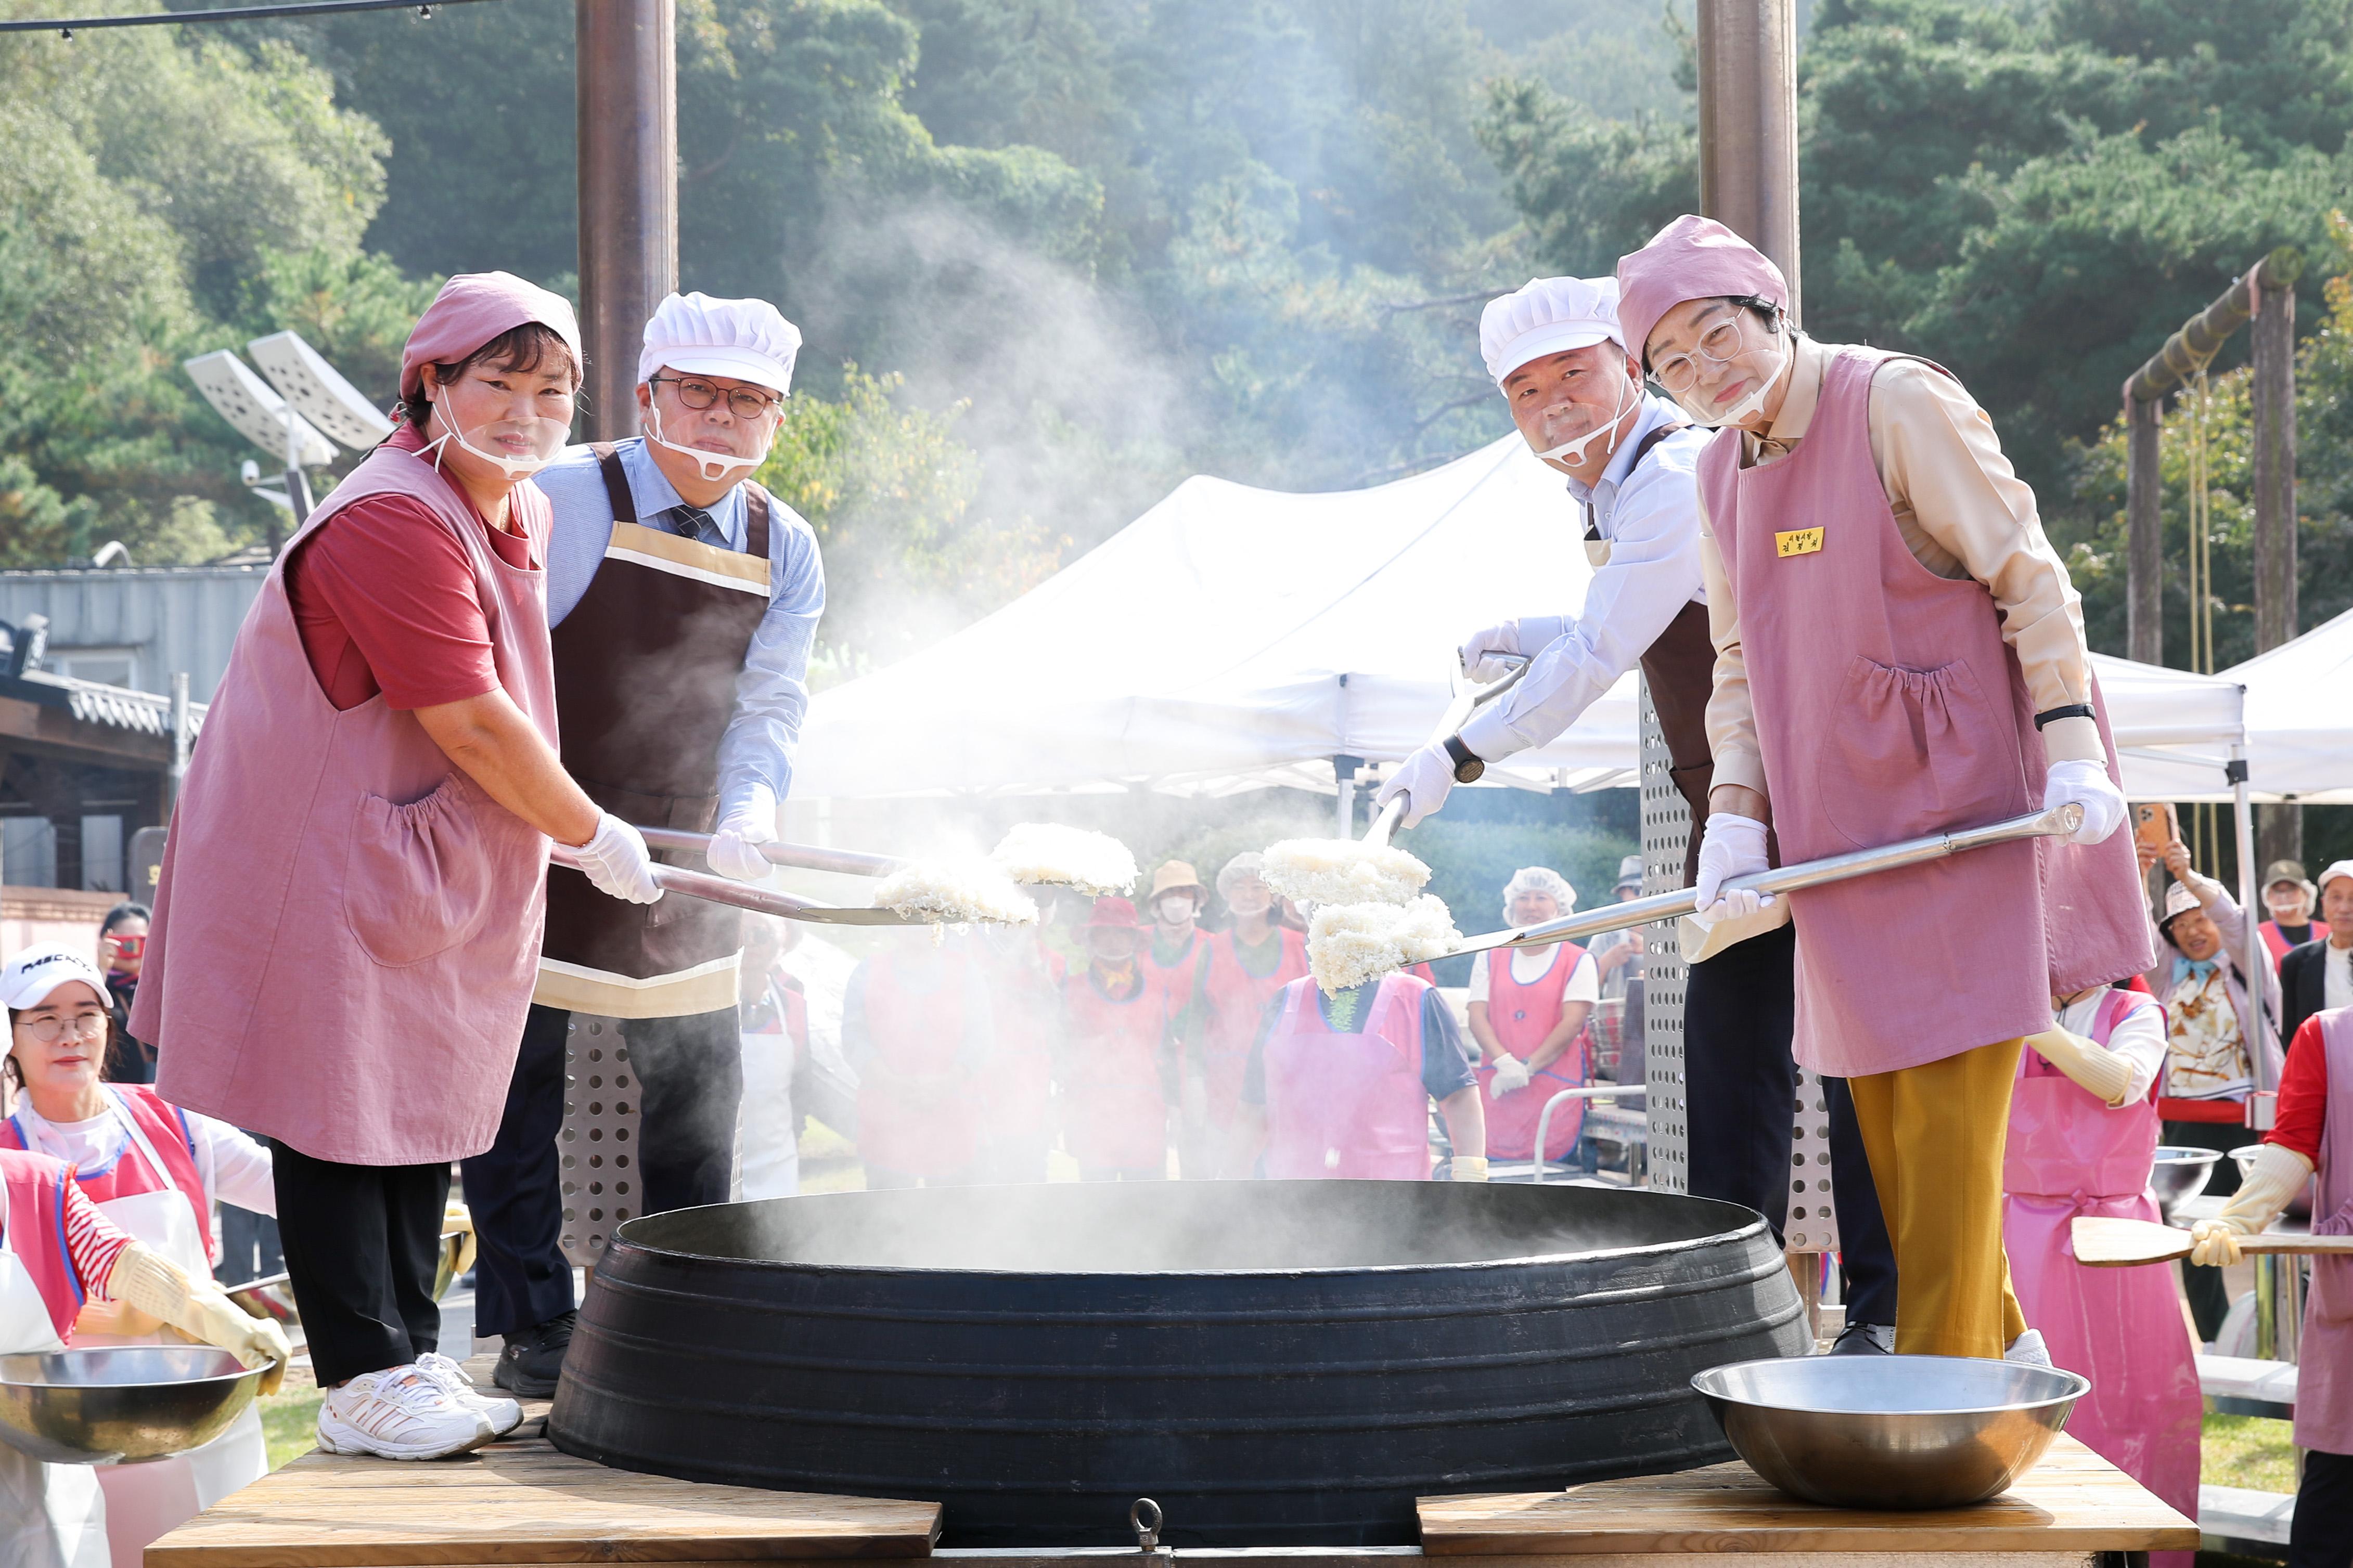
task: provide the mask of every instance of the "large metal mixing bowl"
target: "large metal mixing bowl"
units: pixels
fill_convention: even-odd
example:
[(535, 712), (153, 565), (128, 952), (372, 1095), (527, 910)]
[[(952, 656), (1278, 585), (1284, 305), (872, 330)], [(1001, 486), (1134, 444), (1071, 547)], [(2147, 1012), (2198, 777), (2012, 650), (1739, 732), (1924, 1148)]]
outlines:
[[(224, 1289), (228, 1298), (252, 1317), (273, 1319), (290, 1328), (301, 1322), (289, 1275), (282, 1272)], [(439, 1301), (467, 1264), (471, 1240), (470, 1231), (451, 1230), (441, 1235), (432, 1294)]]
[(252, 1403), (264, 1368), (245, 1369), (230, 1352), (203, 1346), (134, 1346), (0, 1356), (0, 1440), (45, 1463), (95, 1465), (154, 1459), (200, 1447), (220, 1436)]
[(1692, 1378), (1738, 1453), (1765, 1480), (1799, 1498), (1831, 1506), (1875, 1510), (1915, 1510), (1961, 1506), (1994, 1497), (2037, 1463), (2091, 1382), (2078, 1373), (1995, 1361), (1958, 1357), (1848, 1355), (1744, 1362), (1713, 1368)]
[(2203, 1192), (2221, 1156), (2218, 1151), (2195, 1147), (2162, 1145), (2157, 1148), (2148, 1186), (2166, 1223), (2173, 1224), (2179, 1207)]

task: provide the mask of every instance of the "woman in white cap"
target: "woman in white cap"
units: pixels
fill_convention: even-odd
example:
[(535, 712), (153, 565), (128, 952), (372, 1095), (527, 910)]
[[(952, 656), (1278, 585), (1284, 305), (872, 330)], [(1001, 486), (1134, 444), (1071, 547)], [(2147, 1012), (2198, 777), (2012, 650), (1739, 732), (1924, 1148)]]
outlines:
[(1198, 1073), (1201, 1087), (1197, 1115), (1190, 1092), (1186, 1096), (1187, 1129), (1180, 1156), (1186, 1176), (1240, 1177), (1248, 1171), (1222, 1167), (1234, 1147), (1242, 1078), (1263, 1010), (1278, 990), (1308, 973), (1303, 935), (1273, 922), (1273, 896), (1263, 877), (1263, 858), (1255, 851), (1235, 855), (1216, 873), (1216, 889), (1231, 920), (1226, 929), (1209, 935), (1198, 971), (1192, 1013), (1200, 1026), (1183, 1046), (1188, 1078)]
[[(1541, 1153), (1535, 1143), (1545, 1106), (1555, 1093), (1592, 1081), (1583, 1028), (1600, 994), (1597, 963), (1579, 943), (1564, 942), (1511, 951), (1507, 963), (1495, 965), (1487, 952), (1475, 955), (1469, 982), (1468, 1026), (1482, 1054), (1478, 1076), (1492, 1102), (1485, 1107), (1486, 1151), (1490, 1158), (1561, 1162), (1577, 1144), (1585, 1102), (1572, 1100), (1554, 1112)], [(1577, 894), (1567, 879), (1546, 867), (1517, 870), (1503, 892), (1503, 918), (1514, 930), (1538, 924), (1574, 911)]]
[[(246, 1315), (214, 1287), (204, 1247), (206, 1194), (195, 1157), (199, 1145), (237, 1172), (227, 1184), (248, 1196), (269, 1188), (267, 1156), (216, 1123), (201, 1132), (142, 1088), (116, 1094), (97, 1082), (112, 1026), (103, 977), (86, 958), (47, 943), (20, 952), (0, 974), (10, 1025), (6, 1078), (24, 1092), (0, 1142), (0, 1355), (131, 1342), (157, 1342), (164, 1324), (234, 1352), (248, 1365), (275, 1363), (265, 1383), (272, 1391), (291, 1352), (276, 1323)], [(257, 1417), (190, 1456), (110, 1468), (44, 1465), (0, 1445), (0, 1563), (32, 1568), (133, 1568), (152, 1539), (266, 1468)], [(90, 1177), (77, 1180), (75, 1166), (111, 1141), (113, 1156)], [(38, 1102), (58, 1112), (90, 1112), (60, 1122), (41, 1115)]]
[(160, 1095), (270, 1139), (281, 1245), (322, 1398), (317, 1436), (330, 1451), (427, 1459), (480, 1447), (521, 1421), (513, 1401), (481, 1399), (438, 1351), (441, 1317), (433, 1295), (452, 1163), (488, 1146), (531, 992), (551, 843), (566, 845), (605, 894), (649, 902), (660, 896), (638, 830), (588, 799), (558, 758), (545, 616), (546, 500), (530, 479), (566, 440), (582, 365), (575, 314), (563, 298), (502, 273), (453, 276), (404, 345), (399, 426), (334, 490), (280, 553), (246, 618), (174, 813), (131, 1030), (158, 1047)]
[[(807, 701), (806, 666), (825, 595), (818, 543), (807, 523), (753, 479), (779, 430), (801, 334), (768, 301), (687, 294), (665, 298), (643, 331), (637, 394), (641, 436), (574, 449), (540, 477), (554, 510), (546, 597), (564, 761), (598, 805), (633, 823), (714, 834), (708, 868), (730, 878), (756, 881), (770, 869), (758, 846), (775, 838)], [(494, 1143), (464, 1166), (480, 1245), (475, 1332), (506, 1338), (494, 1375), (502, 1388), (533, 1397), (552, 1395), (575, 1320), (572, 1268), (560, 1246), (563, 1204), (554, 1142), (562, 1117), (566, 1030), (573, 1009), (619, 1018), (637, 1087), (639, 1132), (617, 1218), (727, 1200), (743, 1085), (738, 992), (741, 915), (725, 904), (681, 900), (649, 910), (600, 898), (576, 872), (552, 870), (539, 976)]]
[[(74, 1171), (78, 1184), (111, 1223), (196, 1278), (209, 1278), (216, 1251), (211, 1217), (216, 1200), (274, 1215), (276, 1205), (269, 1152), (233, 1126), (166, 1104), (148, 1085), (101, 1082), (106, 1041), (86, 1041), (77, 1028), (46, 1039), (38, 1029), (13, 1030), (4, 1071), (17, 1091), (14, 1113), (0, 1126), (0, 1147), (58, 1157)], [(268, 1472), (267, 1452), (258, 1415), (248, 1410), (227, 1434), (188, 1455), (99, 1471), (108, 1500), (108, 1538), (118, 1568), (138, 1568), (145, 1545), (192, 1515)], [(0, 973), (0, 995), (35, 1018), (58, 1014), (71, 1021), (106, 984), (96, 968), (63, 945), (45, 944), (21, 951)], [(77, 1318), (75, 1342), (79, 1346), (166, 1342), (131, 1318), (122, 1302), (90, 1302)]]

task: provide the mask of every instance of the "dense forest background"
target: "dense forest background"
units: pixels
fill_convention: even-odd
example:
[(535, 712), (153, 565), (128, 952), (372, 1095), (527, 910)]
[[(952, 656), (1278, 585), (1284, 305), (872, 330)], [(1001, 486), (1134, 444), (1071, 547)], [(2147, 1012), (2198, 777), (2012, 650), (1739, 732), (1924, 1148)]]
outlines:
[[(835, 589), (826, 653), (834, 672), (891, 659), (1004, 601), (1104, 537), (1193, 471), (1294, 489), (1357, 487), (1443, 462), (1508, 428), (1476, 354), (1482, 299), (1543, 271), (1598, 273), (1697, 197), (1689, 7), (1658, 0), (679, 0), (683, 286), (773, 297), (807, 335), (786, 438), (765, 477), (819, 526)], [(120, 538), (140, 563), (206, 559), (269, 536), (278, 520), (237, 479), (247, 448), (194, 395), (180, 361), (290, 325), (370, 394), (389, 400), (400, 338), (444, 274), (496, 266), (570, 290), (576, 255), (571, 0), (501, 0), (435, 13), (0, 37), (0, 565), (59, 564)], [(1819, 0), (1806, 14), (1801, 77), (1806, 320), (1811, 331), (1934, 355), (1983, 398), (2077, 569), (2098, 647), (2122, 650), (2118, 384), (2168, 332), (2274, 245), (2303, 247), (2303, 618), (2307, 626), (2353, 604), (2353, 257), (2340, 210), (2353, 206), (2353, 0)], [(2219, 661), (2250, 653), (2243, 336), (2218, 364), (2211, 410)], [(54, 16), (100, 0), (0, 0), (0, 14)], [(2168, 491), (2173, 557), (2187, 545), (2179, 485)], [(2186, 649), (2176, 593), (2168, 653)]]

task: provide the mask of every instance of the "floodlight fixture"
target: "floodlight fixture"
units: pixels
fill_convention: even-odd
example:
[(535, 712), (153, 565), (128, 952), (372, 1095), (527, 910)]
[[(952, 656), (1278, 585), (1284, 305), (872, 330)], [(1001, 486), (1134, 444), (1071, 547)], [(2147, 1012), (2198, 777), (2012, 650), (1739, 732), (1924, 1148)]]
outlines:
[(286, 400), (258, 376), (231, 351), (222, 350), (186, 361), (184, 367), (211, 406), (237, 431), (287, 467), (322, 467), (333, 461), (334, 449), (323, 435), (287, 405)]
[(293, 331), (286, 331), (251, 341), (247, 350), (262, 374), (297, 414), (344, 447), (361, 451), (372, 448), (393, 432), (392, 422)]

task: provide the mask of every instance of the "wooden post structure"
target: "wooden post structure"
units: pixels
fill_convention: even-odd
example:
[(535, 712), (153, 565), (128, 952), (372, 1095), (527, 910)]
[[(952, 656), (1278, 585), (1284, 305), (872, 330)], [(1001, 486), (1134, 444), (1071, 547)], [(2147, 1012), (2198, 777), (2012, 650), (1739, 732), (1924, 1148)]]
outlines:
[[(2250, 267), (2224, 293), (2168, 339), (2160, 350), (2127, 378), (2124, 387), (2127, 429), (2127, 574), (2128, 656), (2138, 662), (2161, 663), (2161, 605), (2162, 552), (2158, 405), (2169, 391), (2187, 383), (2237, 330), (2254, 316), (2258, 301), (2289, 296), (2305, 263), (2301, 251), (2283, 246)], [(2288, 388), (2288, 461), (2293, 464), (2292, 384)], [(2292, 368), (2281, 372), (2292, 383)], [(2288, 352), (2292, 356), (2292, 314)]]
[[(2298, 636), (2296, 500), (2295, 495), (2296, 426), (2295, 372), (2295, 283), (2300, 268), (2263, 264), (2251, 330), (2253, 365), (2253, 406), (2254, 522), (2253, 558), (2254, 647), (2259, 654)], [(2263, 864), (2303, 858), (2302, 806), (2292, 803), (2263, 806), (2260, 814), (2258, 858)]]
[(575, 0), (577, 160), (581, 320), (586, 361), (585, 427), (589, 440), (617, 440), (636, 434), (635, 373), (644, 326), (662, 298), (676, 288), (678, 268), (675, 0)]
[(1794, 0), (1698, 0), (1697, 43), (1701, 210), (1747, 239), (1780, 268), (1790, 288), (1790, 321), (1800, 320), (1801, 285), (1799, 258), (1795, 68), (1797, 50)]

